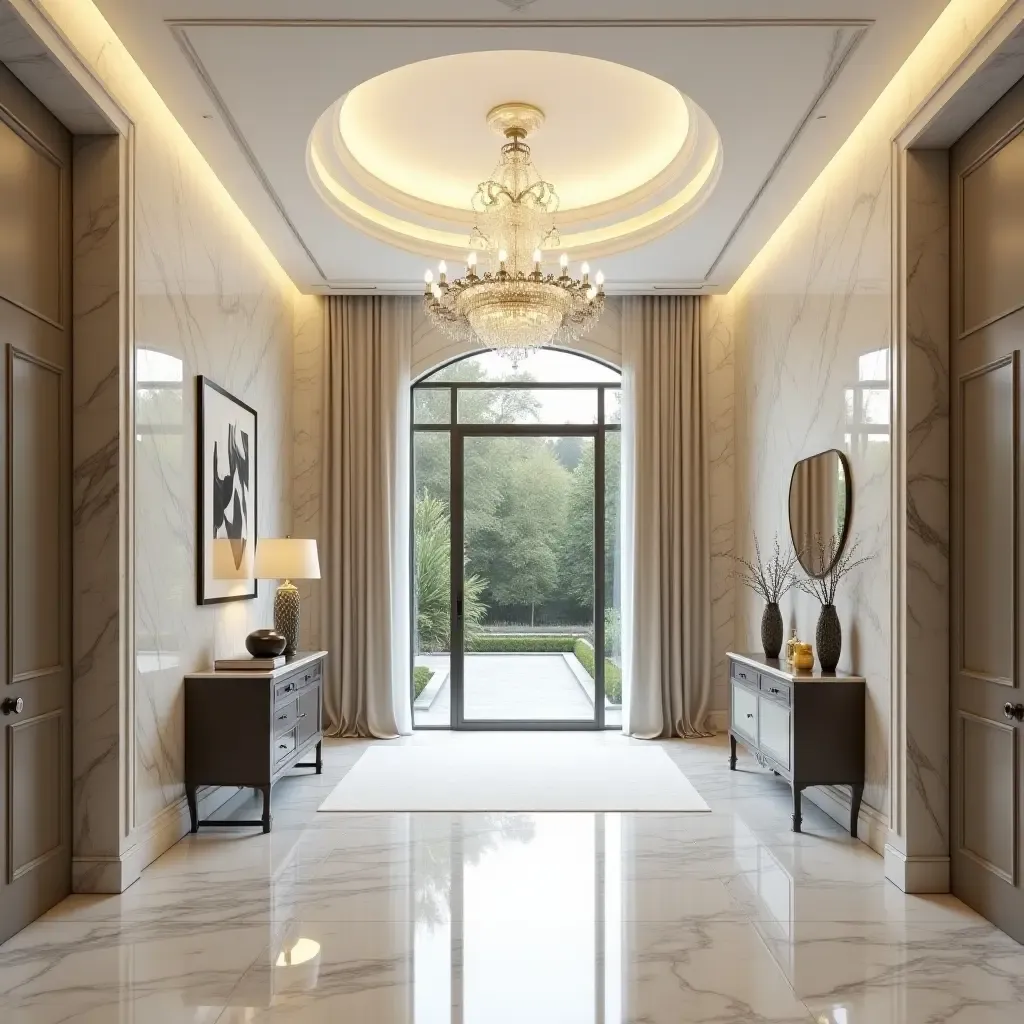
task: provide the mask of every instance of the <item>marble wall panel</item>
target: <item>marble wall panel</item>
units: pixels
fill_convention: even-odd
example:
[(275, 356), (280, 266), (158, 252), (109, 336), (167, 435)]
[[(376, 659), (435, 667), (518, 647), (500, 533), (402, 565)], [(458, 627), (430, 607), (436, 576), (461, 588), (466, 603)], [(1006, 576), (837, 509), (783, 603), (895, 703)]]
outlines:
[(122, 310), (120, 169), (123, 140), (115, 135), (74, 137), (72, 185), (73, 347), (73, 710), (74, 720), (72, 813), (75, 887), (83, 887), (82, 877), (118, 853), (126, 824), (121, 807), (104, 797), (120, 790), (126, 753), (122, 728), (121, 646), (124, 640), (120, 607), (124, 597), (124, 567), (121, 563), (122, 500), (120, 465), (121, 400), (123, 392), (120, 321)]
[[(736, 354), (736, 498), (737, 548), (749, 553), (754, 530), (762, 540), (788, 536), (786, 497), (792, 462), (824, 448), (836, 447), (850, 455), (853, 474), (853, 534), (872, 561), (844, 583), (837, 601), (844, 631), (844, 662), (868, 677), (866, 802), (884, 823), (890, 814), (891, 600), (891, 509), (890, 414), (893, 349), (891, 326), (893, 317), (891, 203), (893, 138), (1005, 5), (996, 0), (953, 0), (839, 151), (728, 295)], [(941, 480), (929, 481), (923, 464), (934, 458), (944, 426), (926, 413), (944, 387), (941, 366), (919, 375), (923, 390), (912, 403), (921, 414), (914, 429), (929, 440), (921, 450), (923, 476), (910, 483), (921, 526), (941, 528), (947, 497)], [(736, 644), (756, 650), (760, 604), (750, 593), (737, 590)], [(818, 606), (799, 593), (788, 598), (783, 615), (804, 637), (812, 637)], [(924, 537), (921, 533), (922, 572), (942, 571), (942, 545)], [(923, 614), (937, 598), (935, 588), (923, 587)], [(926, 362), (935, 355), (922, 346), (909, 359)]]
[[(134, 367), (121, 367), (123, 374), (135, 373), (135, 437), (134, 542), (135, 666), (126, 684), (135, 693), (133, 801), (125, 846), (141, 842), (171, 816), (163, 838), (172, 843), (183, 811), (183, 674), (209, 666), (212, 657), (240, 652), (247, 631), (272, 622), (273, 584), (261, 583), (258, 600), (202, 607), (196, 605), (195, 566), (195, 376), (207, 375), (258, 411), (258, 530), (264, 537), (289, 533), (292, 521), (292, 380), (294, 313), (297, 291), (90, 0), (39, 0), (39, 6), (134, 123)], [(83, 440), (96, 450), (76, 452), (76, 517), (85, 529), (101, 532), (110, 500), (109, 437)], [(82, 372), (76, 347), (76, 411), (88, 412), (87, 403), (95, 400), (97, 410), (111, 399), (107, 386), (108, 359)], [(86, 622), (76, 641), (76, 673), (87, 680), (90, 638), (101, 635), (105, 606), (98, 605), (96, 622)], [(98, 814), (87, 795), (88, 758), (76, 765), (80, 796), (75, 828), (85, 831)], [(77, 245), (99, 244), (100, 238), (85, 224), (77, 228)], [(112, 709), (80, 703), (84, 714), (107, 715)], [(99, 225), (106, 214), (100, 196), (94, 210)], [(101, 316), (76, 306), (76, 317)]]

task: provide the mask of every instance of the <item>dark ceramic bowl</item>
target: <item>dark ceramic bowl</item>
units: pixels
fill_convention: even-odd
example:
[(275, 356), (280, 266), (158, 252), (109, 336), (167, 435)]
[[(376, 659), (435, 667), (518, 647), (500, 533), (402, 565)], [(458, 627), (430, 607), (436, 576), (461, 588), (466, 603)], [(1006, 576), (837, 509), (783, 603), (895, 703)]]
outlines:
[(274, 657), (280, 655), (284, 652), (287, 642), (286, 637), (274, 629), (258, 629), (249, 634), (246, 639), (245, 644), (248, 651), (253, 657)]

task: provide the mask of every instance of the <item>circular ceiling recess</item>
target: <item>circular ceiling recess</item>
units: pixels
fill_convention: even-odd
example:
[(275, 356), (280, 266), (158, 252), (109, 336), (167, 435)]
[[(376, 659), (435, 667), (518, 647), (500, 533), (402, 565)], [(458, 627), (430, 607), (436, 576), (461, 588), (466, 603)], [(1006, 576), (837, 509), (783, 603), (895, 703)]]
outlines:
[(543, 123), (528, 136), (534, 164), (559, 195), (558, 225), (563, 248), (580, 260), (625, 251), (667, 232), (691, 215), (715, 187), (722, 161), (721, 140), (710, 119), (693, 101), (665, 82), (633, 68), (585, 56), (541, 51), (490, 51), (453, 54), (399, 67), (358, 85), (323, 112), (310, 135), (306, 165), (316, 188), (335, 214), (372, 237), (427, 256), (463, 256), (473, 221), (470, 203), (478, 184), (491, 176), (503, 141), (488, 124), (488, 111), (513, 101), (540, 109)]

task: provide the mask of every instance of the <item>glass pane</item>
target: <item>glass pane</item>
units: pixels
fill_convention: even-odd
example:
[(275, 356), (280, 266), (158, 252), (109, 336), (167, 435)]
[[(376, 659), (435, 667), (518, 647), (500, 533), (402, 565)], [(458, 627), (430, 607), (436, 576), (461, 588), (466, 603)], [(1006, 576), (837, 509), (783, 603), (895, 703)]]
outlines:
[(621, 527), (620, 504), (621, 454), (621, 433), (610, 431), (606, 433), (605, 464), (605, 708), (605, 727), (622, 728), (622, 661), (621, 628), (622, 592), (621, 581)]
[(450, 509), (450, 435), (446, 432), (420, 432), (413, 435), (414, 528), (413, 533), (415, 579), (414, 598), (413, 717), (415, 726), (450, 726), (450, 552), (451, 532)]
[(586, 356), (550, 348), (541, 348), (514, 363), (508, 357), (492, 351), (478, 353), (447, 365), (424, 380), (431, 382), (472, 381), (506, 381), (511, 379), (547, 383), (616, 383), (622, 378), (619, 371)]
[(458, 390), (458, 418), (460, 423), (481, 424), (572, 424), (591, 425), (597, 422), (597, 410), (598, 392), (594, 389), (526, 389), (513, 388)]
[(446, 388), (430, 389), (416, 388), (413, 392), (413, 410), (414, 424), (435, 424), (450, 423), (451, 415), (450, 407), (451, 401), (451, 391)]
[(594, 439), (574, 437), (465, 437), (464, 441), (465, 539), (464, 617), (466, 625), (464, 715), (467, 720), (594, 721), (593, 644)]
[(604, 418), (606, 424), (621, 424), (622, 420), (622, 408), (621, 404), (622, 400), (621, 389), (606, 389), (604, 393), (605, 399)]

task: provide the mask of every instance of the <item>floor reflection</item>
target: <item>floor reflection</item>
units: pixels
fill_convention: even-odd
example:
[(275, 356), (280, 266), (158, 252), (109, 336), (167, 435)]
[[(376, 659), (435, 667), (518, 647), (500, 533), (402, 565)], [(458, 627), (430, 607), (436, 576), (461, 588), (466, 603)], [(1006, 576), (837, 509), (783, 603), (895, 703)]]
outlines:
[[(884, 880), (881, 859), (816, 808), (807, 805), (803, 835), (789, 832), (789, 789), (742, 754), (738, 772), (729, 772), (722, 740), (665, 745), (712, 809), (711, 814), (319, 814), (316, 809), (366, 745), (330, 744), (324, 777), (289, 777), (275, 791), (275, 828), (269, 836), (242, 829), (191, 835), (144, 872), (141, 879), (120, 897), (72, 897), (0, 949), (0, 1019), (5, 1024), (251, 1024), (262, 1022), (370, 1024), (822, 1024), (1020, 1024), (1024, 950), (950, 897), (909, 897)], [(567, 742), (607, 744), (626, 742), (621, 736), (599, 735)], [(442, 734), (410, 743), (458, 742)]]

